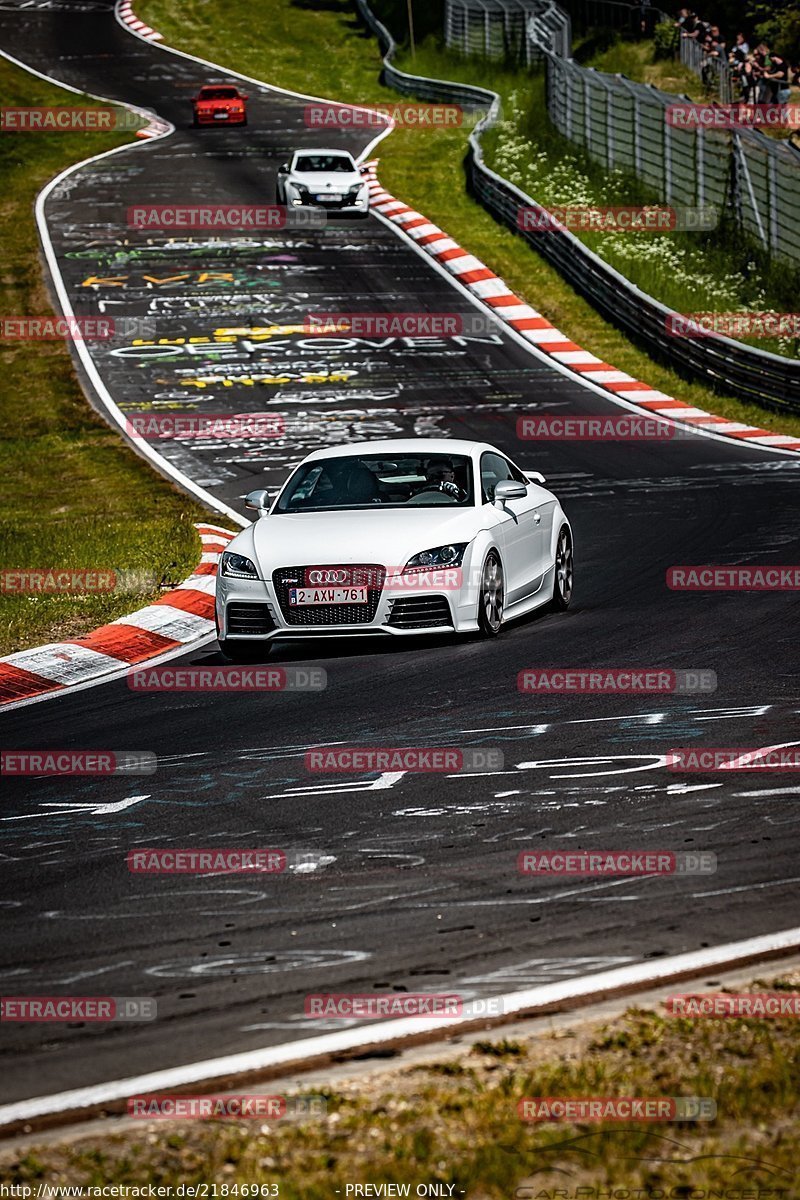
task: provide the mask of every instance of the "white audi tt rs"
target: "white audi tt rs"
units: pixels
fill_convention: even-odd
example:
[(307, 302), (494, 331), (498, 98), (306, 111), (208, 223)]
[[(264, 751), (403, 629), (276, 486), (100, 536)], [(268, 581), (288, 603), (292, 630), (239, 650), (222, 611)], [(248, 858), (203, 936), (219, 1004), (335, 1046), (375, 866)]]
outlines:
[(231, 658), (248, 659), (272, 639), (373, 634), (403, 636), (450, 631), (495, 636), (505, 622), (547, 604), (564, 610), (570, 602), (573, 585), (572, 529), (556, 497), (544, 487), (541, 474), (524, 472), (494, 446), (477, 442), (440, 439), (409, 439), (367, 442), (313, 452), (297, 467), (272, 503), (267, 491), (250, 492), (245, 503), (260, 517), (231, 541), (221, 557), (216, 588), (216, 619), (220, 648)]
[(290, 160), (278, 168), (276, 194), (278, 204), (294, 208), (309, 207), (367, 218), (369, 206), (368, 185), (351, 155), (345, 150), (305, 149), (294, 153)]

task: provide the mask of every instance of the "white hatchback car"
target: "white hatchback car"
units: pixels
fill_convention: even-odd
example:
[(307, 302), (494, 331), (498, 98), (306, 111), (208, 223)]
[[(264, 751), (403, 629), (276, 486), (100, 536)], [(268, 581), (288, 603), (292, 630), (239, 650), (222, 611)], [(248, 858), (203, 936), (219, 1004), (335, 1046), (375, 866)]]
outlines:
[(279, 167), (277, 178), (277, 202), (290, 208), (311, 207), (362, 217), (368, 217), (369, 195), (367, 182), (352, 157), (347, 151), (330, 149), (303, 149), (295, 152), (290, 160)]
[(450, 631), (496, 636), (504, 622), (547, 604), (563, 610), (570, 604), (573, 585), (573, 549), (571, 527), (556, 497), (544, 487), (541, 474), (521, 471), (505, 454), (485, 443), (439, 439), (408, 439), (367, 442), (313, 452), (297, 467), (272, 504), (266, 490), (249, 494), (246, 505), (259, 511), (259, 518), (231, 541), (221, 557), (216, 588), (216, 620), (220, 647), (229, 657), (246, 659), (272, 639), (374, 634), (403, 636)]

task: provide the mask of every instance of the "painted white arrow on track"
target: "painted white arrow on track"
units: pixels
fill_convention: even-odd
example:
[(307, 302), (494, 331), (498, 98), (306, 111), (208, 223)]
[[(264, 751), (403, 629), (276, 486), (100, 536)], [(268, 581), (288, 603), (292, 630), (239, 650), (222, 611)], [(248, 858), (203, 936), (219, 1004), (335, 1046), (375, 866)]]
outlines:
[(27, 819), (34, 819), (56, 815), (67, 815), (71, 813), (88, 813), (94, 815), (106, 815), (119, 812), (149, 798), (149, 794), (128, 797), (116, 802), (100, 804), (94, 803), (89, 804), (70, 802), (43, 802), (40, 809), (49, 809), (53, 811), (38, 811), (34, 813), (2, 818), (3, 821), (15, 821)]

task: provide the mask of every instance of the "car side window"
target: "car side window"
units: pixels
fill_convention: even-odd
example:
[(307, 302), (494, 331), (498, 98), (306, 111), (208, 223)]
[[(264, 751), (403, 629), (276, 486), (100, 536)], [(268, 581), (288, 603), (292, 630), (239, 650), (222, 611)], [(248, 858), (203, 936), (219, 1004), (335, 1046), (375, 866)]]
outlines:
[(511, 462), (506, 462), (510, 473), (509, 478), (528, 486), (531, 482), (522, 471)]
[(505, 458), (498, 454), (486, 451), (481, 458), (481, 484), (483, 503), (493, 502), (495, 485), (502, 480), (515, 479), (516, 477), (511, 466)]

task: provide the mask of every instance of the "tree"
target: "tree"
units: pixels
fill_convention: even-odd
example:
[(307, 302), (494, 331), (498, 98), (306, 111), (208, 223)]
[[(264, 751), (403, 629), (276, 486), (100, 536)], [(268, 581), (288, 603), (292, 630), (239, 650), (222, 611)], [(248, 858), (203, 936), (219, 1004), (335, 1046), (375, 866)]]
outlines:
[(748, 6), (748, 19), (752, 25), (755, 41), (765, 41), (772, 50), (783, 55), (795, 66), (800, 65), (800, 0), (770, 0), (769, 4), (760, 0), (751, 0)]

